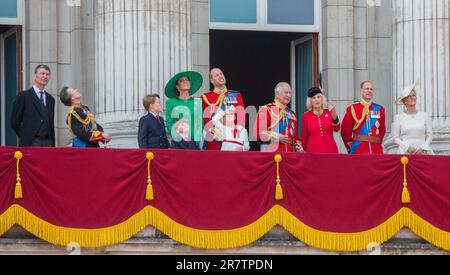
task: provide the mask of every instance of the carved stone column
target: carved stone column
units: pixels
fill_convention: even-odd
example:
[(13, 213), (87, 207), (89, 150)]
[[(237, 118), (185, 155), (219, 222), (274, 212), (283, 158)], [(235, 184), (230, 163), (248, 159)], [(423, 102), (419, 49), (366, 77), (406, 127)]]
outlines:
[(142, 102), (143, 95), (151, 93), (159, 93), (163, 104), (165, 103), (164, 86), (171, 76), (180, 71), (192, 69), (191, 44), (191, 0), (98, 0), (95, 7), (96, 63), (96, 86), (95, 109), (97, 120), (113, 138), (110, 146), (117, 147), (137, 147), (137, 127), (139, 119), (145, 112)]
[[(448, 0), (427, 1), (423, 0), (412, 0), (406, 1), (392, 0), (394, 14), (393, 31), (394, 50), (393, 65), (393, 98), (397, 97), (402, 90), (416, 81), (420, 82), (418, 101), (418, 108), (426, 112), (432, 117), (434, 134), (433, 147), (436, 153), (450, 153), (450, 52), (450, 26), (449, 13), (450, 5)], [(394, 115), (403, 111), (401, 107), (394, 107)], [(391, 150), (397, 148), (390, 143), (387, 147)]]

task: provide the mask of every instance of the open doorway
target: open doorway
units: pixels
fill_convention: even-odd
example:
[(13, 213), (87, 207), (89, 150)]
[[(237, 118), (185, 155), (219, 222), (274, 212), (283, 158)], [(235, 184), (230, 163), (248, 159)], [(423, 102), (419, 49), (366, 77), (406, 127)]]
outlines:
[(22, 90), (22, 31), (21, 27), (0, 25), (0, 133), (0, 144), (4, 146), (17, 146), (17, 138), (11, 127), (11, 115), (13, 102), (18, 92)]
[[(305, 104), (303, 104), (307, 89), (316, 83), (318, 72), (318, 43), (317, 34), (289, 32), (210, 30), (210, 66), (221, 68), (227, 78), (228, 88), (241, 92), (246, 106), (254, 106), (258, 108), (274, 100), (274, 87), (279, 82), (291, 82), (293, 95), (291, 106), (299, 115), (299, 121), (305, 109)], [(259, 150), (259, 145), (252, 141), (251, 150)], [(253, 124), (247, 125), (251, 136)]]

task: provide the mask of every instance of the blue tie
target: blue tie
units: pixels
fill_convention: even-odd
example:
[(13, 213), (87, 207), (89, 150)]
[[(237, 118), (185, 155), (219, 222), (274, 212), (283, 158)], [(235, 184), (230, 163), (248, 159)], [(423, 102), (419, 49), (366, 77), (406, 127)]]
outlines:
[(40, 99), (41, 104), (45, 107), (44, 96), (43, 97), (44, 92), (43, 91), (39, 91), (40, 95), (39, 99)]

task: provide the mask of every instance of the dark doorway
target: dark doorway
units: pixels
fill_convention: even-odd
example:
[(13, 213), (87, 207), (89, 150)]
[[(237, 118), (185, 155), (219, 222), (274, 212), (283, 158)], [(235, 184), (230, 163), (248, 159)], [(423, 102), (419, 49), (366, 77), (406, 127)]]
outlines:
[(21, 27), (0, 26), (0, 67), (3, 71), (0, 70), (0, 121), (0, 141), (2, 145), (13, 146), (17, 146), (17, 138), (11, 127), (11, 115), (13, 102), (17, 94), (22, 88), (22, 43), (21, 36), (22, 34)]
[[(291, 43), (309, 34), (303, 33), (269, 32), (234, 31), (214, 30), (210, 30), (210, 64), (211, 68), (217, 67), (222, 69), (227, 79), (228, 88), (241, 92), (246, 106), (254, 106), (258, 109), (262, 106), (274, 100), (274, 88), (277, 83), (282, 81), (291, 83)], [(247, 126), (250, 136), (252, 136), (253, 125), (251, 120)], [(252, 150), (259, 150), (257, 143), (252, 142), (251, 146)]]

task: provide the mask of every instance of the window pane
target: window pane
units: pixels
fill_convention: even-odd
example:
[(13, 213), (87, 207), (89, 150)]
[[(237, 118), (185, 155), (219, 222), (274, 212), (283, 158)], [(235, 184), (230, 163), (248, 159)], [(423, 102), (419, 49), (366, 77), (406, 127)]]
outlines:
[(314, 25), (314, 0), (268, 0), (268, 24), (278, 24), (301, 25)]
[(256, 0), (210, 0), (210, 18), (211, 22), (232, 23), (256, 23), (257, 19), (256, 10)]
[(17, 18), (18, 16), (17, 5), (17, 1), (19, 0), (1, 0), (0, 17), (9, 18)]

